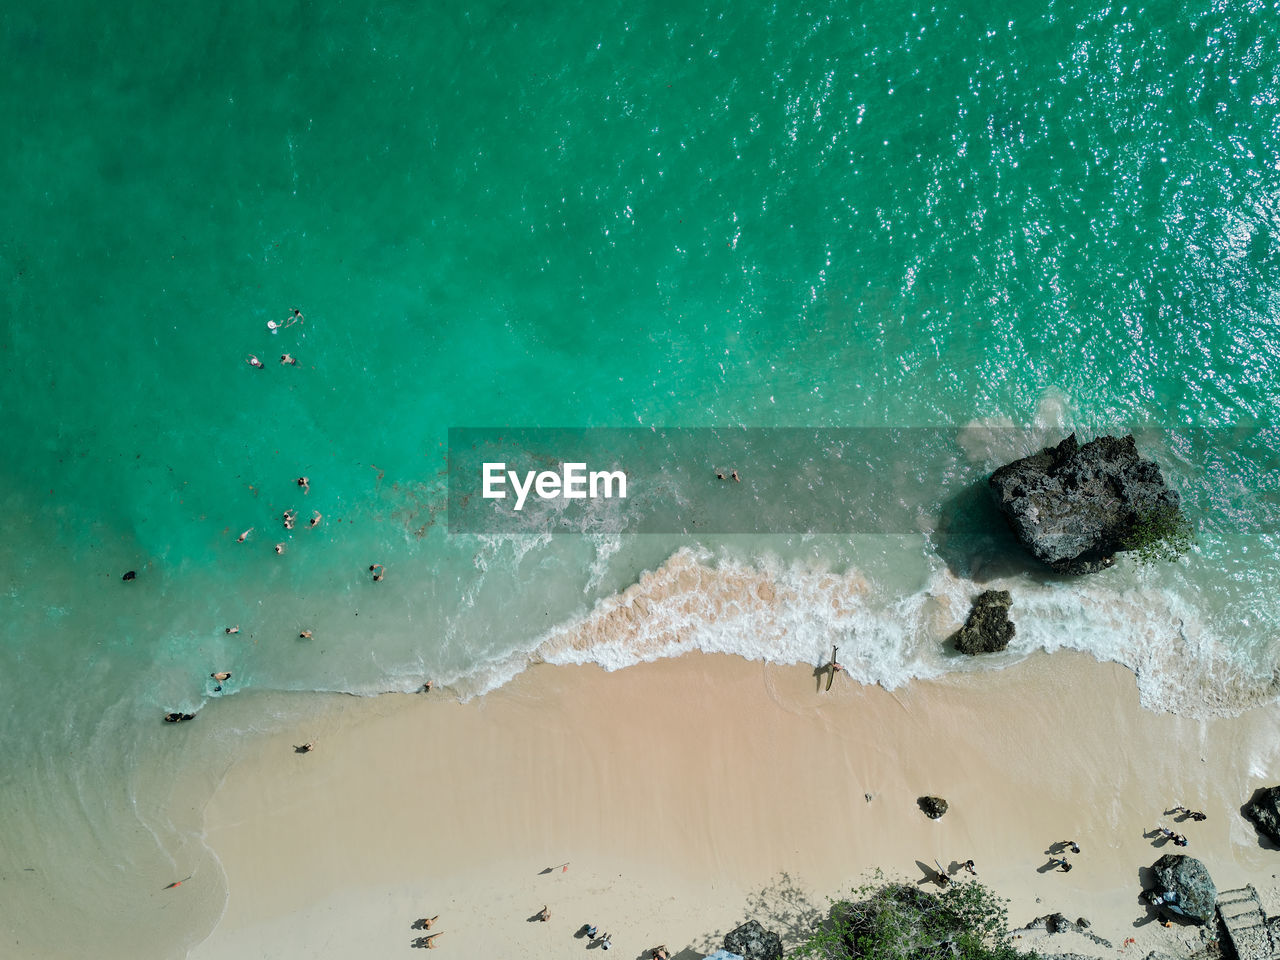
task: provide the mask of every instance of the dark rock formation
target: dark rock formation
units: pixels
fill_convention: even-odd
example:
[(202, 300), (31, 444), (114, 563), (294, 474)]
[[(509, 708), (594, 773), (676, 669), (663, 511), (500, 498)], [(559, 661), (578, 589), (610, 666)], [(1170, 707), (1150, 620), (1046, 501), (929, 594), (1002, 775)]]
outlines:
[(1014, 635), (1015, 628), (1008, 616), (1012, 596), (1009, 591), (986, 590), (975, 599), (965, 625), (949, 638), (958, 651), (971, 655), (1005, 650)]
[[(1060, 912), (1035, 918), (1023, 927), (1013, 932), (1024, 934), (1040, 931), (1050, 934), (1071, 933), (1077, 934), (1107, 948), (1112, 948), (1111, 942), (1088, 931), (1090, 924), (1088, 920), (1080, 918), (1073, 922)], [(1062, 960), (1063, 955), (1055, 954), (1055, 960)]]
[(1213, 923), (1217, 897), (1217, 890), (1207, 870), (1199, 860), (1182, 854), (1168, 854), (1161, 857), (1152, 867), (1156, 880), (1156, 892), (1164, 897), (1164, 903), (1158, 905), (1162, 910), (1204, 923)]
[(947, 811), (949, 806), (947, 801), (941, 797), (923, 796), (917, 800), (919, 808), (931, 819), (940, 819)]
[(781, 960), (783, 953), (780, 938), (777, 933), (766, 931), (758, 921), (750, 920), (727, 934), (724, 940), (724, 948), (731, 953), (736, 954), (747, 960)]
[(1109, 566), (1140, 519), (1164, 509), (1180, 509), (1179, 495), (1167, 487), (1157, 464), (1138, 455), (1133, 437), (1101, 436), (1080, 447), (1073, 433), (1057, 446), (999, 468), (988, 481), (996, 501), (1018, 539), (1038, 559), (1060, 573), (1076, 574), (1092, 572)]
[(1255, 824), (1259, 831), (1280, 846), (1280, 785), (1258, 789), (1244, 806), (1244, 812)]

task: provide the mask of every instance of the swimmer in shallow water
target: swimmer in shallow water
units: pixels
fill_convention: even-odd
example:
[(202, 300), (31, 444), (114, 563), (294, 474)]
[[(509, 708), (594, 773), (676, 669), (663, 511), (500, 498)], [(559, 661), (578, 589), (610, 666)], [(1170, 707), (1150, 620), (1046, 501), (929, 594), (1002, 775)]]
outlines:
[(284, 543), (277, 543), (274, 548), (277, 555), (281, 555), (285, 553), (287, 548)]
[(298, 362), (290, 353), (286, 353), (281, 356), (280, 361), (282, 365), (292, 365), (296, 366)]
[(258, 369), (265, 369), (265, 364), (258, 358), (254, 355), (250, 355), (246, 361), (248, 364)]
[(379, 582), (383, 580), (384, 576), (384, 569), (382, 564), (372, 564), (369, 568), (373, 575), (372, 578), (374, 582)]
[(313, 511), (313, 516), (309, 522), (309, 526), (314, 528), (320, 524), (322, 520), (322, 514), (318, 511)]
[(253, 528), (249, 528), (242, 532), (237, 538), (237, 542), (245, 542), (251, 532), (252, 532)]
[(309, 479), (304, 476), (297, 478), (296, 484), (302, 489), (304, 494), (309, 493)]
[(282, 519), (283, 523), (285, 529), (293, 529), (296, 521), (296, 510), (288, 509), (284, 511)]

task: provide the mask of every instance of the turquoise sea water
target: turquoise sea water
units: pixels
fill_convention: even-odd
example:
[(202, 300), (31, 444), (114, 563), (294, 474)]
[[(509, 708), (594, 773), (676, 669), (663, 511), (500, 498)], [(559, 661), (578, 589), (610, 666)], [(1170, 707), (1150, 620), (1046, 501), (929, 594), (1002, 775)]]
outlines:
[[(891, 684), (964, 667), (940, 650), (933, 618), (993, 579), (1014, 589), (1021, 607), (1016, 655), (1069, 644), (1131, 665), (1150, 707), (1231, 711), (1271, 697), (1280, 566), (1268, 531), (1246, 534), (1207, 509), (1198, 550), (1174, 570), (1119, 569), (1090, 580), (1053, 584), (948, 547), (936, 537), (575, 537), (518, 541), (446, 534), (443, 472), (449, 426), (956, 426), (1015, 422), (1045, 441), (1133, 426), (1220, 427), (1275, 420), (1280, 343), (1280, 19), (1268, 4), (1041, 2), (1008, 14), (984, 4), (587, 4), (555, 10), (524, 4), (97, 4), (58, 0), (0, 16), (2, 168), (0, 259), (0, 554), (6, 583), (0, 613), (0, 815), (0, 932), (32, 955), (70, 956), (83, 929), (123, 955), (156, 887), (187, 874), (199, 816), (178, 817), (159, 785), (196, 734), (157, 722), (166, 710), (217, 712), (216, 698), (245, 690), (411, 690), (430, 676), (470, 696), (519, 671), (530, 654), (619, 665), (665, 651), (662, 629), (705, 647), (787, 662), (818, 661), (835, 641), (857, 677)], [(562, 635), (643, 573), (690, 563), (785, 585), (766, 615), (749, 606), (701, 618), (677, 602), (653, 635), (573, 646)], [(1225, 474), (1170, 457), (1171, 475), (1198, 509), (1226, 493), (1270, 491), (1270, 458), (1242, 458)], [(222, 893), (211, 878), (202, 910), (148, 938), (157, 958), (208, 932)], [(206, 676), (219, 668), (235, 673), (219, 696)], [(297, 530), (280, 528), (285, 508), (301, 511)], [(307, 319), (273, 335), (295, 306)]]

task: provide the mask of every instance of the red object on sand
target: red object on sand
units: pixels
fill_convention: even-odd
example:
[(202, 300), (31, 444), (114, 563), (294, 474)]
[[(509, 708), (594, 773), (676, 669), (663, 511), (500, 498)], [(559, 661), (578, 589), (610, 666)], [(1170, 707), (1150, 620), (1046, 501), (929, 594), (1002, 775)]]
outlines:
[(562, 873), (567, 871), (568, 867), (568, 863), (567, 863), (563, 865), (562, 869)]

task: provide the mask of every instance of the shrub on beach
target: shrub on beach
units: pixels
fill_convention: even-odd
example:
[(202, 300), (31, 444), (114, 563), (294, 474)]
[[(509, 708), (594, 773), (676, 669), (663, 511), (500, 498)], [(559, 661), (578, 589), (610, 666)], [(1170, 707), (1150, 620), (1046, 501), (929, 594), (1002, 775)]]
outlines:
[(915, 885), (879, 882), (865, 885), (853, 891), (849, 899), (833, 902), (828, 916), (791, 955), (816, 960), (932, 960), (944, 957), (950, 960), (1023, 960), (1037, 955), (1015, 950), (1009, 940), (1006, 902), (977, 881), (953, 882), (937, 893), (922, 891)]

